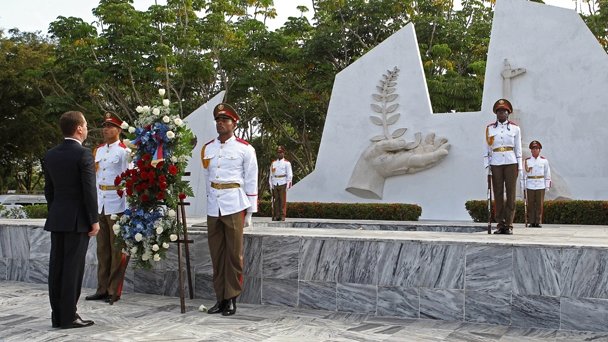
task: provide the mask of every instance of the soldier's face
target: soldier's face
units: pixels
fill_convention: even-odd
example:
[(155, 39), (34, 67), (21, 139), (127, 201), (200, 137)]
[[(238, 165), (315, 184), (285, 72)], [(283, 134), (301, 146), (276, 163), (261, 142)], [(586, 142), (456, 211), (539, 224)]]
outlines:
[(502, 123), (506, 121), (509, 115), (507, 110), (501, 108), (496, 111), (497, 120)]
[(231, 118), (221, 115), (215, 119), (216, 125), (216, 129), (217, 133), (221, 135), (224, 134), (228, 134), (234, 131), (235, 126), (236, 124)]
[(120, 133), (121, 129), (113, 125), (109, 124), (104, 124), (103, 127), (102, 134), (103, 132), (104, 141), (107, 143), (111, 143), (117, 140), (118, 140)]
[(535, 146), (531, 150), (532, 155), (534, 158), (538, 158), (539, 155), (541, 150), (540, 148)]

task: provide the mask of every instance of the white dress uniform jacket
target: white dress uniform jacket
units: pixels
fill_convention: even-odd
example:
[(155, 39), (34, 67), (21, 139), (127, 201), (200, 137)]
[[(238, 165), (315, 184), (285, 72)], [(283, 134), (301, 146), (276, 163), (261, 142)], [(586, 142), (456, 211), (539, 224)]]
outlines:
[(272, 162), (271, 164), (269, 182), (271, 188), (280, 185), (289, 184), (288, 188), (291, 184), (293, 177), (291, 163), (284, 158), (282, 159), (278, 159)]
[(525, 162), (526, 170), (526, 179), (526, 188), (533, 190), (547, 189), (551, 187), (551, 176), (549, 164), (548, 160), (541, 156), (537, 158), (531, 157), (527, 158)]
[[(95, 152), (96, 177), (98, 204), (98, 212), (101, 213), (103, 209), (105, 215), (115, 214), (124, 212), (126, 208), (126, 195), (120, 197), (117, 193), (114, 181), (116, 177), (129, 168), (130, 150), (125, 144), (119, 140), (109, 145), (104, 143), (98, 146)], [(105, 186), (112, 187), (112, 189), (102, 190)]]
[(491, 165), (499, 165), (518, 164), (518, 170), (522, 171), (522, 158), (521, 137), (520, 128), (513, 122), (506, 120), (504, 123), (496, 122), (489, 124), (486, 128), (486, 141), (484, 155), (484, 167)]
[[(258, 167), (255, 149), (246, 141), (233, 136), (223, 144), (217, 138), (207, 143), (203, 148), (201, 154), (203, 165), (203, 172), (206, 179), (207, 201), (207, 215), (214, 217), (233, 214), (240, 211), (257, 212)], [(238, 184), (238, 187), (224, 188), (215, 188), (211, 184)]]

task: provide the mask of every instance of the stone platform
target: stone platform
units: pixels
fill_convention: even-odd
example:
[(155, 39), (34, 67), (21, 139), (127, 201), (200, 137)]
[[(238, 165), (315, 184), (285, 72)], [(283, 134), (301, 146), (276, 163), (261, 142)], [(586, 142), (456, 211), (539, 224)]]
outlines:
[[(606, 332), (608, 317), (608, 226), (545, 225), (540, 229), (515, 226), (515, 235), (487, 235), (484, 224), (460, 222), (398, 222), (326, 220), (289, 220), (285, 222), (272, 222), (257, 217), (254, 227), (245, 232), (244, 291), (239, 299), (243, 303), (281, 306), (303, 309), (316, 309), (373, 316), (485, 323), (525, 328)], [(42, 231), (43, 220), (2, 220), (0, 224), (0, 279), (37, 283), (46, 283), (49, 245), (48, 233)], [(126, 291), (177, 296), (177, 261), (174, 253), (152, 271), (128, 269)], [(204, 222), (192, 222), (191, 235), (195, 242), (191, 249), (195, 298), (213, 300), (211, 269)], [(93, 239), (87, 256), (86, 287), (95, 288), (96, 260)]]

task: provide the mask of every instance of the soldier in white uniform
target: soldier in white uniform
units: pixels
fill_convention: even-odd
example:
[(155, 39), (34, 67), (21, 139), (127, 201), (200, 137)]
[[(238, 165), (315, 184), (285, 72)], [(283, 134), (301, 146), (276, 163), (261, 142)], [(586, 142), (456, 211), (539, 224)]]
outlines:
[(531, 151), (532, 157), (527, 158), (524, 162), (525, 178), (525, 186), (528, 204), (528, 221), (531, 227), (541, 227), (543, 207), (545, 193), (551, 186), (551, 174), (548, 160), (539, 154), (543, 146), (539, 141), (535, 140), (528, 145)]
[(278, 158), (271, 163), (269, 179), (270, 188), (272, 193), (272, 207), (273, 211), (272, 216), (272, 221), (284, 221), (286, 217), (286, 204), (287, 190), (291, 188), (293, 175), (291, 164), (288, 160), (284, 158), (285, 150), (282, 146), (279, 146), (277, 150)]
[[(94, 152), (96, 171), (97, 192), (100, 230), (97, 236), (98, 286), (95, 294), (87, 296), (85, 300), (104, 300), (111, 304), (120, 299), (123, 281), (123, 273), (120, 265), (127, 262), (126, 257), (115, 243), (115, 236), (112, 227), (116, 221), (111, 219), (111, 214), (122, 214), (126, 208), (126, 196), (119, 196), (117, 192), (120, 188), (114, 184), (114, 180), (129, 167), (130, 159), (130, 150), (120, 140), (121, 127), (122, 121), (116, 116), (107, 112), (103, 125), (103, 131), (104, 143), (98, 146)], [(127, 265), (122, 265), (123, 269)]]
[[(513, 221), (515, 213), (515, 197), (518, 174), (522, 172), (522, 160), (521, 137), (520, 128), (514, 123), (508, 120), (508, 116), (513, 110), (511, 103), (505, 99), (500, 99), (493, 105), (493, 110), (497, 117), (496, 121), (486, 126), (485, 134), (484, 166), (492, 176), (492, 186), (495, 196), (495, 217), (497, 224), (497, 229), (493, 234), (513, 234)], [(503, 198), (506, 189), (506, 202)]]
[(218, 137), (205, 145), (201, 151), (201, 156), (204, 174), (206, 178), (208, 241), (213, 267), (213, 283), (217, 301), (215, 305), (208, 310), (208, 314), (222, 313), (225, 317), (236, 313), (236, 299), (242, 291), (243, 271), (243, 228), (251, 225), (251, 219), (252, 213), (257, 212), (258, 168), (255, 150), (247, 141), (234, 137), (234, 133), (239, 117), (234, 108), (227, 104), (221, 103), (214, 108), (214, 115)]

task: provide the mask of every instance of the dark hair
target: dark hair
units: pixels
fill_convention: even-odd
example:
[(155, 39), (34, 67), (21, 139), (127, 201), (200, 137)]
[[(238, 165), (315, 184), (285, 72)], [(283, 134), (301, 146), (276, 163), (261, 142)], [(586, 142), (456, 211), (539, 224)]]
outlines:
[(85, 123), (84, 116), (81, 112), (77, 111), (69, 111), (61, 115), (60, 120), (60, 126), (62, 133), (64, 137), (68, 137), (73, 136), (76, 131), (78, 126), (79, 126)]

